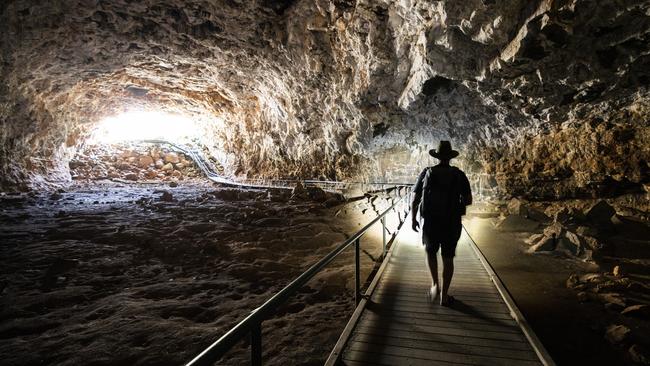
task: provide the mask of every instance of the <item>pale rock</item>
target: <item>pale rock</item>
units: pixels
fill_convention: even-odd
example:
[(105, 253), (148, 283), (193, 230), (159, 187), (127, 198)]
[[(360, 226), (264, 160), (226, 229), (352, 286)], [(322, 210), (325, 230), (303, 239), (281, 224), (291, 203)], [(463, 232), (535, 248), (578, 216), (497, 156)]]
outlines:
[(162, 171), (168, 172), (173, 170), (174, 168), (172, 164), (170, 163), (168, 163), (161, 167)]
[(532, 252), (551, 251), (555, 250), (557, 245), (557, 241), (551, 237), (544, 237), (536, 244), (531, 247), (530, 246), (529, 252)]
[(173, 170), (171, 174), (173, 178), (174, 177), (177, 178), (182, 177), (182, 172), (181, 172), (178, 170)]
[(628, 316), (641, 318), (645, 319), (649, 319), (650, 317), (650, 306), (649, 306), (645, 304), (637, 304), (639, 305), (634, 305), (626, 307), (625, 309), (621, 311), (621, 314), (624, 315)]
[(165, 165), (164, 161), (161, 159), (157, 159), (154, 164), (157, 169), (162, 169)]
[(631, 331), (629, 328), (623, 325), (611, 325), (606, 328), (605, 339), (613, 344), (619, 344), (623, 342), (628, 338)]
[(533, 234), (533, 235), (526, 239), (525, 242), (530, 245), (533, 245), (540, 241), (543, 237), (544, 239), (544, 234)]
[(180, 159), (177, 153), (173, 152), (169, 152), (164, 155), (164, 159), (165, 163), (167, 163), (176, 164), (180, 162)]
[(550, 237), (561, 238), (564, 234), (566, 232), (566, 228), (560, 223), (558, 222), (554, 222), (554, 223), (546, 227), (543, 232), (545, 236)]

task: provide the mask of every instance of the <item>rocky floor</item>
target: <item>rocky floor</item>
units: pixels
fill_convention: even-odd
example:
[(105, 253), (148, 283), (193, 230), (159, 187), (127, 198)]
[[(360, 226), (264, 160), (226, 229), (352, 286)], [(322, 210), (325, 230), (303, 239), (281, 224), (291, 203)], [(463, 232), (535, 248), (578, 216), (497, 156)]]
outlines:
[[(0, 353), (4, 355), (0, 363), (8, 365), (177, 365), (186, 362), (352, 233), (388, 203), (388, 199), (365, 199), (350, 203), (328, 201), (324, 203), (306, 199), (292, 200), (287, 190), (244, 190), (218, 187), (186, 181), (174, 188), (164, 185), (125, 185), (104, 181), (90, 188), (75, 185), (68, 190), (45, 194), (3, 194), (0, 199)], [(345, 324), (353, 308), (353, 258), (348, 251), (316, 277), (263, 326), (264, 357), (268, 364), (322, 364)], [(364, 240), (363, 275), (369, 274), (379, 253), (380, 237), (374, 233), (375, 239)], [(225, 364), (241, 364), (249, 355), (243, 343), (225, 360)]]
[[(518, 263), (531, 262), (530, 266), (533, 271), (540, 266), (548, 267), (549, 278), (555, 281), (539, 288), (551, 291), (550, 296), (561, 296), (563, 300), (553, 299), (545, 301), (545, 305), (565, 308), (573, 316), (566, 318), (565, 314), (551, 313), (552, 318), (560, 318), (580, 326), (569, 332), (590, 342), (567, 341), (564, 345), (558, 344), (557, 328), (554, 336), (546, 338), (562, 359), (572, 363), (587, 359), (591, 356), (573, 357), (587, 348), (597, 347), (599, 352), (590, 352), (598, 357), (592, 361), (607, 359), (617, 364), (650, 364), (650, 223), (648, 219), (648, 199), (644, 196), (622, 196), (616, 199), (604, 200), (577, 200), (533, 203), (514, 199), (498, 208), (488, 208), (476, 215), (484, 218), (492, 216), (493, 229), (511, 237), (508, 241), (522, 243), (517, 258), (512, 259)], [(565, 302), (567, 295), (559, 286), (568, 288), (571, 302)], [(510, 269), (509, 265), (497, 270), (501, 275)], [(554, 323), (551, 318), (539, 323), (548, 326)], [(538, 309), (531, 311), (538, 315), (550, 311)], [(525, 259), (523, 252), (541, 259)], [(556, 281), (559, 273), (562, 281)]]

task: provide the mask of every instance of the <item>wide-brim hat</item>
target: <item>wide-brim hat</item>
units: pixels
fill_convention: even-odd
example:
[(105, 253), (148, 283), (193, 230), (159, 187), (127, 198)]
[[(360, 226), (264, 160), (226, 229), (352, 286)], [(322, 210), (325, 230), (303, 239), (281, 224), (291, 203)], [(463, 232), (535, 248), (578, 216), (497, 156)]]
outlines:
[(440, 159), (451, 159), (457, 157), (459, 154), (459, 152), (452, 149), (450, 142), (445, 140), (440, 141), (438, 149), (433, 149), (429, 150), (429, 154), (434, 157)]

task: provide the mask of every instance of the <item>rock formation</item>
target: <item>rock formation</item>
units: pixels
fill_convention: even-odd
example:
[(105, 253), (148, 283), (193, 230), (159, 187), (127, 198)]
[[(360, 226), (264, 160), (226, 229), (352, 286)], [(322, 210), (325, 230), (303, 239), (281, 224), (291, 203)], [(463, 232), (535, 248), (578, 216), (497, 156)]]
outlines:
[(634, 1), (473, 0), (440, 2), (408, 0), (280, 0), (266, 1), (216, 0), (98, 1), (94, 0), (4, 1), (0, 6), (0, 179), (3, 187), (11, 188), (63, 183), (70, 179), (68, 164), (100, 118), (131, 109), (179, 112), (204, 122), (202, 142), (230, 175), (268, 177), (409, 179), (428, 161), (427, 151), (443, 137), (462, 149), (460, 163), (480, 188), (492, 193), (546, 198), (614, 194), (623, 191), (641, 191), (647, 182), (649, 161), (650, 3)]

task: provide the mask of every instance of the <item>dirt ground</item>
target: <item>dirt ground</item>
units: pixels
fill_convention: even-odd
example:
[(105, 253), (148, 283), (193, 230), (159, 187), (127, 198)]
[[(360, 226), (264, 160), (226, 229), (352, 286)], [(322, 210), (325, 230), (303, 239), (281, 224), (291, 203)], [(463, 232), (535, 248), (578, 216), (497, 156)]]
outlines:
[[(44, 194), (3, 194), (0, 198), (0, 352), (2, 365), (178, 365), (187, 362), (280, 289), (376, 215), (389, 201), (383, 197), (347, 203), (289, 199), (290, 193), (285, 190), (241, 190), (185, 181), (175, 188), (164, 185), (98, 183), (91, 188), (76, 186), (63, 191)], [(277, 316), (263, 323), (264, 363), (272, 365), (291, 364), (314, 365), (323, 363), (353, 310), (353, 255), (349, 249), (280, 309)], [(380, 252), (381, 238), (376, 229), (363, 238), (362, 275), (369, 274)], [(243, 343), (221, 363), (237, 365), (249, 359), (247, 344)]]

